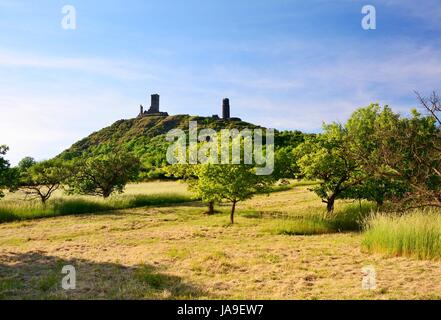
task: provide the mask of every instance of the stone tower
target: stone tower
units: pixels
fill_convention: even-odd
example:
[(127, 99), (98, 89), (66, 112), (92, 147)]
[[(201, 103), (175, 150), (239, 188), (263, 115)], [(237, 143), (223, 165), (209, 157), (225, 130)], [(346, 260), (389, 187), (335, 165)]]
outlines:
[(144, 106), (140, 105), (140, 110), (139, 117), (150, 116), (168, 116), (168, 112), (160, 112), (159, 107), (160, 109), (160, 98), (159, 94), (152, 94), (151, 97), (151, 105), (149, 109), (148, 110), (144, 110)]
[(230, 105), (229, 100), (230, 99), (227, 98), (223, 99), (222, 110), (222, 118), (225, 119), (229, 119), (230, 117)]
[(150, 113), (159, 113), (159, 102), (160, 98), (159, 94), (152, 94), (151, 97), (151, 106), (149, 110)]

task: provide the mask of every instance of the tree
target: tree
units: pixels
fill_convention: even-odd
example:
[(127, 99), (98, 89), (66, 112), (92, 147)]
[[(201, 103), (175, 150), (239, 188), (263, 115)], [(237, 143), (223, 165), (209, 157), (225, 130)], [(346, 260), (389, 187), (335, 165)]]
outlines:
[(62, 160), (49, 160), (37, 163), (31, 166), (25, 171), (20, 171), (20, 189), (26, 194), (26, 198), (35, 199), (40, 199), (44, 205), (57, 189), (59, 189), (64, 181), (70, 176), (71, 172)]
[(4, 197), (3, 189), (7, 189), (12, 190), (16, 188), (18, 175), (14, 169), (10, 168), (10, 164), (8, 160), (4, 159), (4, 154), (5, 156), (9, 149), (8, 147), (4, 145), (0, 145), (0, 198)]
[(242, 164), (226, 164), (222, 165), (210, 164), (199, 165), (197, 171), (199, 182), (199, 190), (202, 196), (208, 198), (215, 197), (218, 199), (224, 199), (230, 201), (232, 204), (230, 216), (230, 222), (234, 225), (234, 216), (237, 202), (251, 198), (257, 192), (263, 192), (268, 191), (269, 187), (275, 182), (273, 176), (262, 176), (256, 175), (254, 166)]
[(18, 167), (19, 172), (25, 172), (31, 167), (37, 163), (34, 158), (30, 157), (26, 157), (19, 161), (17, 168)]
[(351, 157), (347, 141), (347, 131), (341, 124), (333, 123), (323, 127), (323, 133), (314, 137), (308, 139), (295, 149), (295, 153), (298, 158), (298, 164), (303, 175), (309, 179), (320, 179), (321, 183), (316, 187), (312, 189), (318, 196), (322, 198), (322, 202), (326, 203), (328, 213), (333, 213), (335, 200), (344, 196), (344, 192), (355, 185), (359, 184), (359, 180), (357, 176), (358, 170), (357, 164)]
[(292, 147), (286, 146), (288, 147), (283, 147), (276, 150), (274, 155), (275, 159), (275, 165), (273, 175), (276, 180), (283, 179), (292, 179), (298, 177), (300, 173), (300, 169), (297, 163), (297, 160), (294, 154)]
[[(379, 150), (379, 156), (388, 175), (406, 183), (409, 187), (402, 200), (402, 205), (407, 208), (412, 207), (417, 207), (432, 206), (441, 207), (441, 137), (439, 117), (439, 103), (436, 95), (429, 99), (423, 99), (421, 103), (429, 110), (430, 116), (423, 116), (414, 109), (410, 118), (400, 118), (395, 120), (392, 125), (384, 127), (379, 133), (381, 136)], [(431, 101), (436, 106), (431, 106), (427, 101)]]
[(218, 187), (213, 184), (207, 185), (203, 179), (199, 179), (204, 175), (203, 165), (176, 164), (171, 166), (167, 167), (166, 171), (168, 176), (172, 176), (180, 179), (188, 185), (188, 189), (193, 193), (195, 199), (200, 199), (208, 205), (208, 210), (206, 214), (210, 215), (214, 214), (214, 204), (222, 200), (221, 195), (221, 190), (216, 188)]
[(378, 207), (382, 206), (385, 200), (401, 198), (406, 190), (406, 183), (399, 179), (390, 175), (385, 165), (380, 156), (381, 145), (385, 143), (384, 131), (396, 127), (396, 123), (399, 119), (399, 115), (394, 113), (387, 105), (383, 109), (377, 104), (372, 104), (367, 107), (356, 110), (348, 120), (345, 126), (348, 138), (347, 140), (350, 156), (357, 164), (359, 169), (358, 174), (359, 180), (359, 184), (351, 188), (345, 192), (344, 197), (354, 199), (364, 199), (376, 202)]
[(79, 194), (99, 196), (107, 198), (113, 193), (122, 193), (126, 184), (130, 181), (137, 180), (140, 169), (140, 162), (138, 158), (130, 154), (121, 152), (116, 152), (112, 154), (102, 155), (86, 158), (82, 158), (74, 163), (75, 173), (67, 182), (68, 187), (67, 192), (71, 194), (75, 193)]

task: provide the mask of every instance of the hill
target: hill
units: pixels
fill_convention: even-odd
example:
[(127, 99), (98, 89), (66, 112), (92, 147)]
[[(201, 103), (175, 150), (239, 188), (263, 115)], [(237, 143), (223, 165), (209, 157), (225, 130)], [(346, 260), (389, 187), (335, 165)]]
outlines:
[(188, 133), (189, 125), (189, 121), (197, 121), (198, 125), (198, 129), (209, 128), (216, 130), (237, 128), (236, 129), (240, 130), (247, 128), (252, 129), (262, 127), (236, 119), (230, 119), (228, 120), (210, 117), (205, 117), (185, 115), (174, 115), (172, 116), (150, 116), (140, 117), (118, 121), (109, 126), (91, 134), (87, 137), (75, 143), (69, 148), (61, 153), (58, 157), (66, 160), (70, 160), (81, 156), (91, 154), (105, 154), (111, 152), (117, 148), (129, 151), (133, 153), (140, 158), (146, 169), (146, 173), (147, 177), (154, 177), (160, 175), (160, 168), (166, 165), (166, 161), (165, 157), (167, 148), (169, 144), (165, 139), (166, 133), (173, 129), (181, 129)]

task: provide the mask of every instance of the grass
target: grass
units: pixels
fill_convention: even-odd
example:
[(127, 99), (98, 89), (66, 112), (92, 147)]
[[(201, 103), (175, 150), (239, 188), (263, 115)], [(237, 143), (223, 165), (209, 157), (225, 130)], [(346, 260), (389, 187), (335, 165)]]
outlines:
[(367, 222), (366, 231), (364, 235), (362, 245), (364, 250), (368, 252), (377, 252), (392, 256), (404, 256), (413, 257), (419, 259), (434, 259), (439, 260), (441, 256), (441, 211), (435, 210), (422, 210), (403, 215), (383, 215), (381, 214), (374, 216)]
[[(236, 221), (233, 226), (228, 224), (230, 204), (223, 204), (216, 207), (219, 213), (212, 216), (203, 215), (206, 207), (197, 202), (116, 210), (94, 215), (67, 215), (62, 217), (11, 222), (0, 225), (0, 299), (269, 299), (441, 299), (441, 282), (432, 280), (441, 278), (441, 269), (437, 260), (420, 260), (407, 256), (396, 257), (374, 254), (360, 249), (365, 236), (359, 231), (360, 223), (374, 208), (368, 203), (361, 204), (340, 200), (336, 204), (336, 213), (330, 217), (326, 216), (323, 203), (305, 186), (297, 186), (288, 190), (264, 195), (257, 195), (252, 199), (238, 203)], [(128, 186), (126, 196), (156, 193), (165, 194), (172, 190), (185, 197), (185, 187), (179, 183), (155, 182), (147, 184)], [(75, 290), (64, 291), (61, 287), (61, 281), (64, 276), (60, 271), (63, 265), (73, 265), (77, 272), (77, 285)], [(361, 284), (364, 266), (374, 266), (377, 277), (377, 290), (363, 290)]]
[(329, 223), (324, 219), (320, 216), (309, 216), (311, 217), (299, 218), (292, 220), (287, 219), (280, 221), (276, 221), (273, 226), (269, 229), (269, 232), (280, 235), (313, 235), (330, 233), (334, 232)]
[[(360, 204), (346, 204), (339, 209), (333, 214), (328, 214), (323, 210), (317, 210), (317, 212), (298, 216), (286, 215), (282, 218), (277, 219), (273, 219), (273, 222), (268, 229), (268, 231), (274, 234), (287, 235), (314, 235), (350, 231), (359, 231), (363, 228), (365, 219), (374, 211), (374, 205), (368, 202), (363, 202)], [(259, 215), (247, 212), (245, 216), (257, 218)]]
[[(187, 202), (192, 200), (189, 194), (183, 192), (169, 193), (164, 192), (160, 193), (140, 194), (133, 191), (133, 186), (127, 194), (113, 196), (107, 199), (103, 199), (90, 197), (73, 197), (65, 196), (61, 197), (59, 193), (56, 198), (50, 200), (44, 205), (37, 201), (27, 201), (17, 199), (15, 194), (4, 200), (0, 201), (0, 223), (4, 222), (60, 216), (78, 214), (88, 214), (147, 206), (159, 206)], [(141, 190), (146, 188), (142, 188), (144, 184), (140, 184)], [(156, 182), (157, 185), (162, 185)], [(154, 189), (149, 189), (150, 192)], [(166, 182), (165, 184), (171, 185)]]
[[(90, 214), (115, 210), (126, 209), (148, 206), (155, 206), (168, 205), (192, 201), (191, 196), (187, 191), (184, 184), (174, 181), (165, 182), (157, 181), (156, 182), (135, 184), (128, 185), (124, 194), (110, 197), (109, 199), (102, 199), (84, 196), (67, 196), (58, 191), (44, 206), (39, 200), (27, 201), (20, 198), (20, 193), (13, 194), (9, 194), (5, 200), (0, 201), (0, 223), (22, 220), (34, 219), (77, 214)], [(290, 185), (274, 186), (271, 192), (275, 192), (286, 191), (296, 186), (308, 185), (316, 182), (308, 181), (290, 181)], [(177, 190), (173, 193), (168, 192), (170, 189)]]

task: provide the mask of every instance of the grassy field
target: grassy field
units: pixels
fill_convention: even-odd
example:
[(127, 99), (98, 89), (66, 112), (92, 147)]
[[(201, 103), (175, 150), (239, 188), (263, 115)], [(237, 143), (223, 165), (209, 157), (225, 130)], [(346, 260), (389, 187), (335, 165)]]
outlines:
[(0, 223), (5, 222), (42, 218), (76, 214), (82, 214), (102, 212), (120, 209), (125, 209), (141, 207), (149, 205), (156, 205), (156, 206), (187, 202), (192, 200), (191, 195), (184, 184), (179, 184), (175, 182), (162, 182), (158, 183), (143, 183), (128, 185), (124, 193), (114, 195), (107, 199), (89, 196), (67, 196), (61, 190), (57, 190), (48, 202), (44, 205), (37, 199), (26, 199), (25, 194), (20, 191), (13, 193), (8, 193), (5, 198), (0, 203)]
[[(228, 203), (219, 207), (220, 213), (213, 216), (202, 215), (206, 208), (197, 201), (165, 206), (116, 210), (100, 213), (64, 216), (0, 224), (0, 298), (75, 299), (137, 298), (144, 299), (224, 298), (230, 299), (441, 299), (441, 283), (435, 280), (441, 277), (440, 262), (435, 260), (421, 260), (411, 257), (392, 257), (362, 250), (363, 234), (357, 231), (343, 231), (359, 228), (344, 217), (357, 214), (359, 204), (339, 201), (336, 206), (338, 219), (323, 219), (323, 203), (304, 186), (298, 186), (289, 190), (256, 197), (238, 205), (238, 213), (235, 225), (228, 225)], [(148, 184), (128, 186), (128, 195), (179, 192), (185, 195), (185, 186), (176, 182), (157, 182)], [(61, 289), (61, 268), (65, 265), (75, 265), (77, 273), (77, 289), (69, 291)], [(362, 267), (370, 265), (376, 269), (378, 287), (374, 290), (362, 290)], [(372, 208), (368, 204), (361, 204), (363, 216)]]

